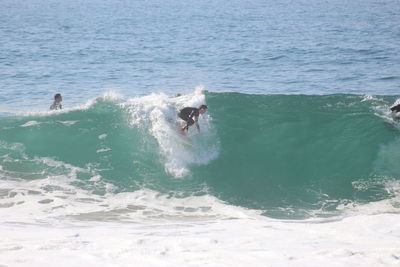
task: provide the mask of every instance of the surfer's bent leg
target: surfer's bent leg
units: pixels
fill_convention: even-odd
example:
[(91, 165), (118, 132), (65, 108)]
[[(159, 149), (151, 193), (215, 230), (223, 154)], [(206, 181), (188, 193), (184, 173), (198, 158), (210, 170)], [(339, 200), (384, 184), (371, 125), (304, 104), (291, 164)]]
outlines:
[(182, 131), (187, 130), (188, 132), (189, 126), (190, 126), (194, 124), (196, 122), (191, 118), (187, 118), (189, 119), (185, 120), (187, 123), (185, 127), (181, 129), (184, 130)]
[(182, 131), (188, 131), (189, 127), (190, 126), (194, 124), (196, 122), (193, 119), (188, 116), (188, 114), (185, 114), (181, 112), (181, 113), (178, 114), (179, 118), (180, 118), (186, 122), (186, 124), (182, 129)]

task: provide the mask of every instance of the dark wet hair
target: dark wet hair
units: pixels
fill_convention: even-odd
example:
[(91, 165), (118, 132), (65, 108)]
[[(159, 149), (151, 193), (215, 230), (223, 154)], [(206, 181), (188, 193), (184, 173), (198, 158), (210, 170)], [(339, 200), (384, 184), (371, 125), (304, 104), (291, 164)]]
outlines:
[(58, 92), (56, 95), (55, 93), (54, 99), (60, 98), (61, 96), (60, 92), (59, 94)]
[(208, 109), (208, 107), (207, 106), (203, 104), (203, 105), (200, 106), (199, 109)]

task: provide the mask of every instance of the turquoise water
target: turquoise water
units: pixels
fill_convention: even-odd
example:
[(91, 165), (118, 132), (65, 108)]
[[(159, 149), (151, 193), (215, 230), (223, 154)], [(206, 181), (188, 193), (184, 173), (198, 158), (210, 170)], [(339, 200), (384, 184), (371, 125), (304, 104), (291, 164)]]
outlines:
[[(5, 181), (43, 179), (47, 177), (73, 177), (72, 184), (98, 195), (110, 193), (110, 184), (115, 192), (135, 192), (144, 188), (175, 197), (211, 195), (230, 204), (261, 210), (266, 216), (297, 218), (337, 214), (343, 205), (389, 199), (395, 194), (388, 185), (399, 178), (399, 126), (390, 116), (387, 109), (399, 97), (400, 65), (400, 3), (391, 0), (275, 1), (157, 1), (91, 0), (83, 1), (33, 0), (27, 1), (3, 0), (0, 4), (0, 177)], [(199, 134), (191, 133), (187, 139), (175, 134), (175, 115), (179, 108), (204, 103), (210, 106), (208, 115), (201, 119), (203, 131)], [(46, 113), (55, 93), (62, 93), (66, 112)], [(183, 93), (182, 100), (170, 98), (177, 93)], [(194, 88), (199, 86), (206, 88), (204, 95)]]
[[(231, 204), (263, 210), (266, 215), (277, 217), (305, 217), (316, 214), (323, 216), (335, 214), (337, 206), (346, 203), (366, 203), (393, 197), (395, 192), (388, 191), (387, 184), (398, 179), (400, 155), (397, 151), (400, 145), (398, 123), (392, 120), (386, 110), (397, 96), (389, 96), (366, 100), (362, 97), (354, 95), (309, 96), (301, 95), (254, 95), (235, 93), (215, 93), (209, 92), (204, 95), (209, 108), (209, 116), (200, 121), (202, 132), (191, 131), (187, 138), (178, 135), (168, 117), (180, 108), (173, 102), (156, 103), (161, 99), (169, 99), (164, 95), (153, 95), (151, 115), (141, 115), (144, 119), (134, 123), (136, 116), (149, 108), (142, 108), (133, 102), (127, 103), (120, 99), (101, 98), (88, 107), (55, 114), (50, 113), (0, 117), (1, 157), (2, 174), (9, 178), (42, 179), (50, 175), (68, 175), (71, 169), (54, 166), (43, 160), (48, 158), (79, 168), (75, 184), (100, 195), (105, 194), (106, 189), (90, 179), (94, 176), (100, 176), (102, 181), (116, 186), (114, 192), (128, 192), (146, 188), (165, 194), (181, 197), (210, 194)], [(154, 111), (162, 106), (167, 111), (154, 118)], [(165, 117), (167, 122), (160, 128), (154, 126)], [(171, 153), (162, 150), (167, 143), (172, 149)], [(185, 168), (186, 172), (180, 174), (179, 167)], [(178, 166), (171, 164), (178, 161)]]

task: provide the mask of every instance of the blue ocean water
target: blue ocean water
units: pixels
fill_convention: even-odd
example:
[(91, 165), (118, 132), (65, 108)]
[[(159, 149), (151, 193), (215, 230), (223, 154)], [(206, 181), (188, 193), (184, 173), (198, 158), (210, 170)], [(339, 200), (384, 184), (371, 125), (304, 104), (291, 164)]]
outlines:
[(265, 94), (324, 94), (343, 93), (388, 95), (398, 94), (400, 86), (400, 3), (394, 0), (324, 0), (286, 0), (222, 1), (200, 0), (196, 1), (158, 0), (141, 1), (115, 0), (89, 0), (85, 1), (33, 0), (25, 1), (1, 0), (0, 8), (0, 108), (11, 110), (38, 110), (47, 109), (55, 92), (64, 94), (64, 105), (69, 107), (84, 103), (89, 99), (97, 97), (106, 91), (113, 90), (127, 97), (159, 92), (170, 94), (192, 92), (196, 86), (201, 85), (213, 92), (233, 92)]
[[(400, 121), (388, 108), (400, 99), (400, 0), (11, 0), (0, 0), (0, 266), (47, 266), (56, 260), (59, 267), (82, 266), (266, 266), (400, 266)], [(193, 126), (184, 137), (179, 130), (183, 124), (177, 117), (180, 108), (208, 104), (209, 110), (199, 118), (200, 133)], [(63, 94), (63, 111), (48, 111), (55, 93)]]

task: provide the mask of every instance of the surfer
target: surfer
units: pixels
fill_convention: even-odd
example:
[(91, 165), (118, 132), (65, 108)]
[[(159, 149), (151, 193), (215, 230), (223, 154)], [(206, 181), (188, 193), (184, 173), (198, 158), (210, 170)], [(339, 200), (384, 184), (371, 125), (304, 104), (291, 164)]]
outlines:
[(62, 98), (61, 94), (57, 93), (54, 97), (54, 101), (52, 105), (50, 106), (50, 110), (55, 110), (62, 109), (62, 103), (61, 105), (62, 99)]
[(189, 127), (195, 123), (198, 130), (200, 133), (200, 128), (198, 123), (198, 119), (199, 115), (205, 113), (207, 109), (207, 105), (202, 105), (198, 108), (190, 107), (186, 107), (181, 110), (180, 111), (178, 115), (179, 117), (180, 118), (186, 122), (186, 124), (181, 130), (182, 134), (188, 131)]
[(396, 114), (400, 112), (400, 103), (397, 103), (396, 105), (396, 103), (390, 107), (390, 109), (393, 113), (397, 113)]

